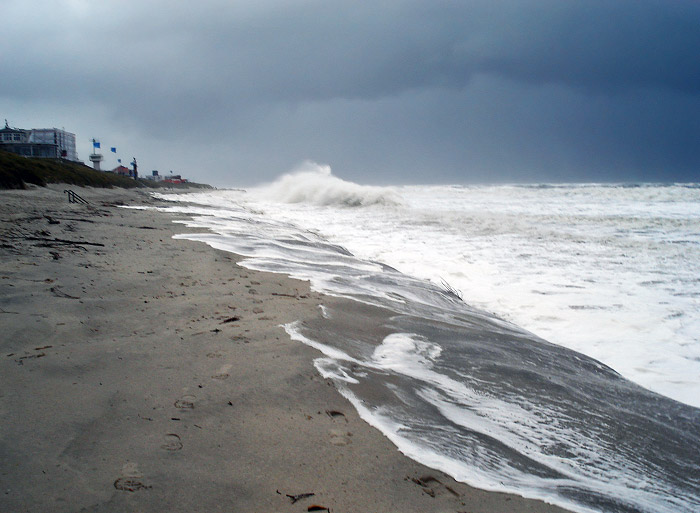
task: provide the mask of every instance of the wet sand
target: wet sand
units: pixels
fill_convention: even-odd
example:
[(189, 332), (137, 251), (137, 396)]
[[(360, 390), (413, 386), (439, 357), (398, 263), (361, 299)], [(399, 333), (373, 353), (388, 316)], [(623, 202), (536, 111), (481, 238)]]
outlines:
[[(320, 377), (311, 363), (320, 353), (289, 338), (279, 324), (320, 316), (318, 305), (332, 300), (309, 290), (308, 284), (278, 275), (250, 271), (236, 265), (236, 256), (193, 241), (173, 240), (171, 235), (189, 231), (171, 214), (119, 208), (118, 204), (159, 205), (147, 192), (52, 186), (24, 191), (0, 191), (0, 511), (15, 512), (214, 512), (306, 512), (317, 506), (336, 512), (546, 512), (565, 511), (538, 501), (473, 489), (405, 457), (380, 433), (366, 424), (329, 382)], [(69, 203), (64, 190), (70, 188), (86, 199), (89, 205)]]

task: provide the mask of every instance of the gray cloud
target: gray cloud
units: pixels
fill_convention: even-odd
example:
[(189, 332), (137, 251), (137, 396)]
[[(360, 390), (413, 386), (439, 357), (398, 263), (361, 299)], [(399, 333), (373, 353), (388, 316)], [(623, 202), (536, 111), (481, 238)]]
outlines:
[(84, 143), (94, 134), (114, 138), (153, 167), (187, 168), (201, 180), (234, 185), (269, 178), (308, 158), (327, 162), (350, 180), (383, 182), (407, 181), (638, 180), (694, 179), (700, 162), (700, 102), (700, 4), (694, 1), (608, 0), (505, 0), (501, 2), (393, 1), (372, 2), (286, 1), (173, 3), (160, 0), (140, 3), (69, 1), (3, 2), (4, 21), (0, 27), (0, 67), (7, 79), (0, 82), (0, 112), (22, 127), (29, 119), (78, 131)]

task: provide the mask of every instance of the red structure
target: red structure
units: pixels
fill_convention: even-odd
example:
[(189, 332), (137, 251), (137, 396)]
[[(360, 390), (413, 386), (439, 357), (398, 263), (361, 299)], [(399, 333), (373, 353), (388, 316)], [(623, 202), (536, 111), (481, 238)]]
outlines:
[(112, 172), (121, 175), (128, 176), (132, 176), (132, 172), (129, 168), (122, 165), (120, 165), (112, 170)]

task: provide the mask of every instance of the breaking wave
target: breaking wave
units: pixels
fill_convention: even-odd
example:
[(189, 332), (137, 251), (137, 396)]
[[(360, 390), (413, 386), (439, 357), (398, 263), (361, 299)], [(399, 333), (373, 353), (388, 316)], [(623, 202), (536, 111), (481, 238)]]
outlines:
[(375, 205), (400, 205), (400, 197), (389, 188), (372, 186), (366, 186), (343, 180), (333, 175), (330, 166), (318, 164), (307, 160), (291, 172), (280, 177), (273, 183), (259, 187), (250, 191), (252, 195), (264, 200), (270, 200), (285, 203), (306, 203), (319, 206), (365, 207)]

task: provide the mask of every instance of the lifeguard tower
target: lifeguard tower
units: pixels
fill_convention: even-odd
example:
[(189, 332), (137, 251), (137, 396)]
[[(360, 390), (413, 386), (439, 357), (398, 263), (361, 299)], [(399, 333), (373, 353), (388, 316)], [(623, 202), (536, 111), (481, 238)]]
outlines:
[(89, 155), (89, 159), (93, 164), (94, 170), (100, 171), (100, 164), (103, 159), (103, 155), (95, 151), (100, 148), (100, 142), (95, 139), (92, 139), (93, 145), (93, 153)]

